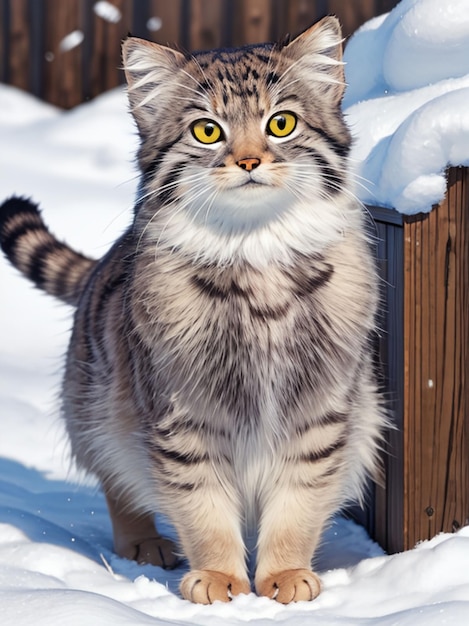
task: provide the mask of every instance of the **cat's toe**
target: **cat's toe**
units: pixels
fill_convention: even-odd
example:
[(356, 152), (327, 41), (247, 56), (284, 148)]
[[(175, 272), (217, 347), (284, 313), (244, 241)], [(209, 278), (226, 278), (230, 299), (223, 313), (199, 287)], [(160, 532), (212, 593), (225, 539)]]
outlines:
[(319, 595), (321, 587), (318, 576), (311, 571), (306, 569), (297, 569), (295, 570), (286, 570), (271, 576), (256, 584), (256, 588), (259, 595), (266, 596), (271, 598), (283, 604), (300, 601), (310, 601), (314, 599)]
[(176, 544), (170, 540), (163, 537), (156, 537), (147, 539), (140, 542), (137, 547), (137, 553), (136, 560), (141, 564), (150, 564), (162, 567), (165, 569), (173, 569), (178, 565), (179, 561)]
[(231, 601), (233, 597), (242, 593), (246, 594), (250, 594), (250, 586), (249, 582), (220, 572), (207, 570), (194, 570), (186, 574), (182, 580), (180, 587), (181, 595), (186, 599), (195, 603), (206, 604), (211, 604), (216, 601), (226, 602)]

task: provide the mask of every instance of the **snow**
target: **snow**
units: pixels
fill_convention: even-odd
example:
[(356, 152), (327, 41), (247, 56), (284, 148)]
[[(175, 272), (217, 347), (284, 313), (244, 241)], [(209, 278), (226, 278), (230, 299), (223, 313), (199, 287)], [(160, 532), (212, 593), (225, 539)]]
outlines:
[[(80, 475), (71, 463), (69, 449), (57, 407), (62, 359), (69, 334), (72, 310), (34, 289), (1, 258), (0, 357), (0, 617), (1, 626), (102, 625), (242, 625), (265, 626), (276, 623), (292, 626), (314, 623), (323, 626), (430, 626), (469, 623), (469, 526), (454, 534), (442, 534), (404, 553), (388, 556), (352, 521), (337, 517), (325, 534), (316, 564), (323, 580), (323, 592), (315, 602), (285, 606), (252, 594), (236, 598), (232, 603), (202, 607), (179, 599), (177, 585), (187, 566), (171, 572), (126, 561), (113, 554), (111, 528), (103, 496), (94, 483)], [(129, 221), (137, 182), (133, 158), (138, 142), (123, 90), (114, 90), (65, 114), (11, 87), (0, 85), (0, 200), (15, 192), (40, 200), (46, 220), (58, 235), (92, 256), (102, 256)], [(366, 92), (352, 97), (365, 102), (349, 106), (370, 153), (374, 150), (367, 126), (382, 134), (383, 158), (405, 161), (406, 174), (415, 159), (436, 162), (465, 158), (460, 136), (464, 123), (464, 95), (451, 87), (452, 81), (468, 80), (460, 76), (381, 98), (386, 101), (386, 111), (371, 113), (374, 100), (363, 97), (384, 88), (369, 72)], [(392, 14), (368, 24), (355, 40), (364, 48), (363, 36), (368, 33), (371, 42), (392, 40), (391, 19), (405, 33), (405, 18), (427, 1), (401, 3), (402, 20)], [(440, 168), (414, 177), (400, 172), (402, 190), (430, 202), (440, 185)], [(433, 129), (422, 157), (421, 135), (430, 123)], [(437, 19), (443, 25), (448, 6), (461, 8), (461, 3), (447, 1)], [(382, 68), (382, 61), (369, 51), (368, 61)], [(166, 520), (159, 520), (168, 535), (175, 535)], [(465, 32), (463, 25), (457, 23), (457, 33)]]
[(155, 16), (148, 18), (147, 24), (148, 31), (155, 32), (161, 29), (163, 24), (162, 19), (156, 16)]
[(469, 0), (403, 0), (388, 14), (371, 20), (355, 33), (347, 45), (344, 56), (348, 87), (344, 101), (344, 110), (355, 138), (352, 156), (356, 164), (357, 194), (363, 202), (392, 207), (405, 214), (426, 212), (443, 199), (446, 187), (445, 170), (447, 166), (469, 166)]
[(100, 17), (104, 20), (113, 23), (118, 23), (122, 18), (122, 14), (119, 8), (110, 2), (104, 0), (100, 0), (94, 4), (93, 9), (95, 14)]
[(83, 42), (84, 38), (84, 33), (79, 30), (74, 30), (67, 35), (61, 40), (59, 44), (59, 48), (61, 52), (66, 52), (71, 50), (79, 46)]

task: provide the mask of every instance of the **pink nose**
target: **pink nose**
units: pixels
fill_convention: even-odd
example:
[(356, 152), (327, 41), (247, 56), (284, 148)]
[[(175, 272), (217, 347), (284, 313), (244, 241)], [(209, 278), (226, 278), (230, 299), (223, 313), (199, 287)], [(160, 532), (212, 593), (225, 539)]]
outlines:
[(236, 164), (242, 169), (247, 171), (251, 171), (259, 166), (261, 162), (259, 158), (256, 158), (248, 157), (237, 161)]

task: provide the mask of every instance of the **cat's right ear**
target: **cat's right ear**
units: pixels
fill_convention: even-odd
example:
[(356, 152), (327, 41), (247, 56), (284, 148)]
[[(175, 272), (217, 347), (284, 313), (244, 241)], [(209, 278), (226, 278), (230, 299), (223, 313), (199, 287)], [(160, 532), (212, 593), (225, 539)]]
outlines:
[(146, 127), (153, 124), (158, 111), (167, 96), (167, 85), (177, 71), (185, 62), (185, 58), (182, 53), (167, 47), (135, 37), (128, 37), (123, 43), (122, 49), (123, 65), (128, 86), (128, 93), (132, 111), (140, 131), (144, 132)]

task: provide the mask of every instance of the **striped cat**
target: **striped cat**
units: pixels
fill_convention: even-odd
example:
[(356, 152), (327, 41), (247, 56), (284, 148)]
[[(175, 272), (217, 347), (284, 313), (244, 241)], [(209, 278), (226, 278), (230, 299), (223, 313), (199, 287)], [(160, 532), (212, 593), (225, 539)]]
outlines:
[[(377, 277), (365, 233), (363, 211), (352, 195), (348, 162), (350, 137), (339, 108), (344, 90), (340, 25), (330, 16), (290, 42), (189, 54), (131, 37), (124, 42), (123, 53), (130, 103), (142, 142), (138, 156), (142, 176), (133, 224), (100, 261), (88, 259), (56, 240), (46, 228), (34, 203), (13, 197), (1, 206), (1, 244), (10, 261), (38, 286), (77, 308), (63, 382), (63, 412), (77, 463), (100, 478), (111, 514), (116, 552), (123, 557), (171, 568), (177, 566), (179, 549), (187, 556), (191, 568), (181, 581), (182, 597), (199, 603), (227, 600), (251, 589), (246, 563), (245, 534), (257, 532), (256, 593), (283, 602), (314, 599), (321, 589), (318, 577), (310, 567), (323, 527), (336, 510), (360, 494), (366, 476), (375, 472), (384, 414), (372, 371), (370, 341), (377, 303)], [(153, 521), (156, 510), (167, 513), (178, 532), (180, 547), (159, 535)]]

